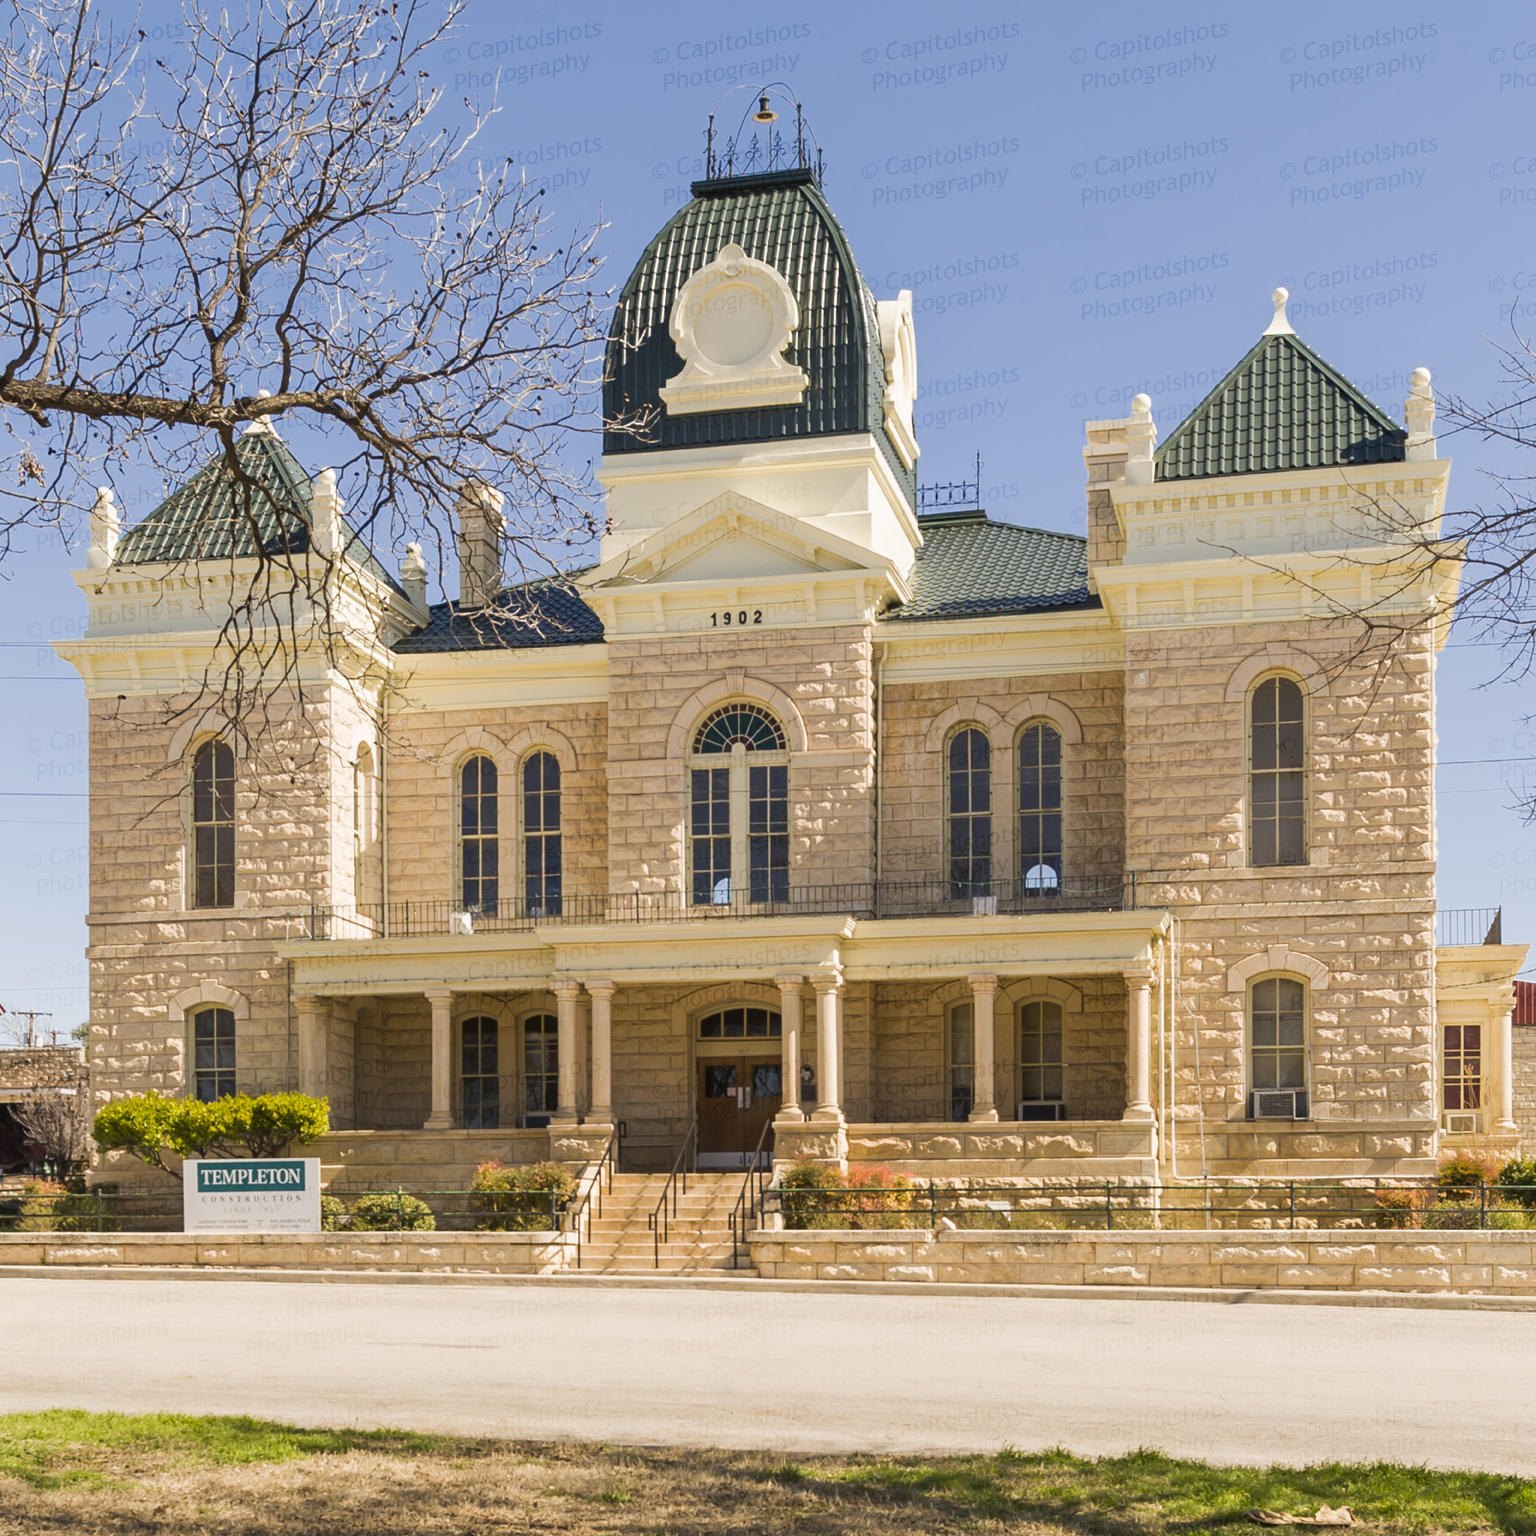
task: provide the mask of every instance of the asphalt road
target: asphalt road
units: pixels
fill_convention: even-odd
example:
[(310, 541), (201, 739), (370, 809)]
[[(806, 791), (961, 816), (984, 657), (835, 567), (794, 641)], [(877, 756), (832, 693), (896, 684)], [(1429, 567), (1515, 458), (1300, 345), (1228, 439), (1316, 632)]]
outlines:
[(241, 1412), (309, 1425), (390, 1426), (506, 1437), (796, 1450), (912, 1452), (1062, 1445), (1083, 1453), (1114, 1453), (1143, 1445), (1229, 1463), (1385, 1459), (1536, 1474), (1536, 1436), (1531, 1435), (1536, 1314), (923, 1295), (745, 1293), (679, 1289), (603, 1290), (562, 1284), (522, 1287), (59, 1279), (0, 1279), (0, 1409), (65, 1406), (132, 1411)]

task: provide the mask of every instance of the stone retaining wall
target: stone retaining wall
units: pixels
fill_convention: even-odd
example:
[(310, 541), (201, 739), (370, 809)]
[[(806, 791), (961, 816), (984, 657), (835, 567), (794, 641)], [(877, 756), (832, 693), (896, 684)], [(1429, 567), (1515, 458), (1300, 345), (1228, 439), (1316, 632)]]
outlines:
[(239, 1268), (416, 1273), (548, 1274), (575, 1267), (576, 1249), (572, 1235), (548, 1232), (474, 1233), (324, 1233), (314, 1234), (236, 1234), (201, 1237), (174, 1233), (112, 1234), (0, 1233), (0, 1265), (97, 1266), (169, 1266), (178, 1268), (229, 1269)]
[(1536, 1231), (1401, 1232), (1234, 1234), (1229, 1233), (941, 1231), (758, 1231), (750, 1234), (752, 1261), (764, 1278), (968, 1283), (1225, 1288), (1285, 1288), (1536, 1296)]

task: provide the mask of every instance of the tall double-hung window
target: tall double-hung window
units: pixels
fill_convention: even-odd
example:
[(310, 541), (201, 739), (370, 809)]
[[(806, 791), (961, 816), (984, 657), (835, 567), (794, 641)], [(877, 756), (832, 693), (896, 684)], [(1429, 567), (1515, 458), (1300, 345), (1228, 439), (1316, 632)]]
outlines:
[(1058, 890), (1063, 872), (1062, 818), (1062, 737), (1049, 723), (1037, 722), (1025, 728), (1018, 742), (1019, 858), (1022, 886), (1026, 895)]
[(495, 912), (499, 896), (499, 852), (498, 775), (494, 761), (483, 754), (466, 759), (460, 770), (459, 797), (459, 844), (460, 900), (466, 910), (490, 914)]
[(771, 904), (789, 901), (789, 813), (787, 740), (778, 719), (761, 706), (745, 702), (726, 705), (709, 715), (695, 734), (689, 768), (691, 901), (695, 905)]
[(191, 905), (201, 908), (233, 907), (235, 879), (234, 846), (235, 841), (234, 754), (228, 743), (216, 738), (204, 742), (194, 754), (191, 781), (192, 862)]
[(558, 760), (549, 752), (535, 752), (523, 764), (523, 855), (525, 896), (529, 914), (535, 916), (560, 915), (562, 896), (561, 771)]
[(951, 898), (960, 900), (992, 894), (992, 797), (991, 745), (983, 731), (970, 726), (956, 732), (948, 742), (946, 784), (948, 861), (948, 876)]
[(1262, 867), (1306, 864), (1307, 860), (1305, 702), (1301, 687), (1290, 677), (1276, 676), (1263, 680), (1252, 694), (1250, 705), (1250, 865)]

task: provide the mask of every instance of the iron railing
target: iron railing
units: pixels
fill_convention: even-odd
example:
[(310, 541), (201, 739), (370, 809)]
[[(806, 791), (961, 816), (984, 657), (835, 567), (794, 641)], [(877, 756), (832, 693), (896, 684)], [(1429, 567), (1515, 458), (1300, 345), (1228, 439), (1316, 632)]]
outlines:
[(1502, 908), (1486, 909), (1461, 909), (1441, 910), (1436, 913), (1435, 942), (1437, 946), (1477, 946), (1502, 944)]
[(592, 1178), (584, 1193), (567, 1207), (564, 1213), (565, 1228), (576, 1236), (576, 1268), (581, 1269), (584, 1243), (590, 1240), (590, 1223), (594, 1215), (601, 1219), (604, 1193), (611, 1193), (614, 1174), (618, 1166), (621, 1143), (627, 1131), (627, 1123), (620, 1121), (610, 1136), (592, 1172)]
[(695, 1119), (686, 1134), (676, 1156), (660, 1201), (648, 1217), (648, 1227), (653, 1233), (653, 1264), (659, 1269), (661, 1244), (669, 1240), (670, 1223), (677, 1218), (679, 1195), (687, 1193), (687, 1179), (691, 1164), (696, 1172), (699, 1124)]
[(730, 1217), (730, 1226), (733, 1248), (732, 1269), (739, 1268), (743, 1251), (750, 1258), (747, 1236), (761, 1212), (765, 1193), (773, 1176), (772, 1159), (768, 1152), (769, 1139), (773, 1133), (773, 1123), (770, 1118), (764, 1124), (750, 1159), (748, 1169)]
[(860, 1188), (769, 1188), (765, 1208), (778, 1208), (787, 1229), (1177, 1230), (1436, 1229), (1481, 1230), (1536, 1229), (1536, 1186), (1525, 1184), (1442, 1185), (1432, 1178), (1365, 1180), (1205, 1180), (1176, 1185), (1086, 1180), (1026, 1184), (908, 1182)]
[(1117, 879), (1064, 876), (985, 881), (917, 880), (788, 886), (766, 893), (743, 889), (713, 892), (708, 900), (695, 900), (691, 893), (676, 890), (571, 896), (532, 903), (511, 897), (486, 907), (467, 907), (447, 901), (412, 901), (354, 906), (316, 906), (290, 917), (289, 937), (338, 941), (531, 932), (542, 927), (691, 922), (737, 919), (845, 915), (866, 919), (995, 916), (1022, 917), (1068, 912), (1129, 910), (1136, 906), (1136, 875)]

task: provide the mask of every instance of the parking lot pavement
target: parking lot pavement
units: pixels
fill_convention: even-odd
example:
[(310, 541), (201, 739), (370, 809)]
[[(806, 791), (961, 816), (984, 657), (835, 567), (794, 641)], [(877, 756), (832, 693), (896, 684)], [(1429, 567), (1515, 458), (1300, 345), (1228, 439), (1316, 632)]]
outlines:
[(6, 1325), (0, 1400), (7, 1411), (58, 1406), (128, 1411), (239, 1412), (310, 1425), (390, 1426), (502, 1437), (818, 1451), (989, 1451), (1061, 1444), (1081, 1453), (1114, 1453), (1144, 1445), (1228, 1463), (1374, 1459), (1536, 1473), (1536, 1443), (1528, 1433), (1536, 1314), (931, 1295), (843, 1294), (528, 1286), (215, 1283), (60, 1277), (0, 1281)]

